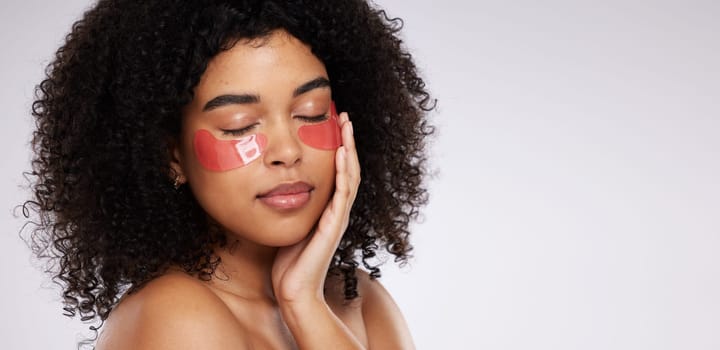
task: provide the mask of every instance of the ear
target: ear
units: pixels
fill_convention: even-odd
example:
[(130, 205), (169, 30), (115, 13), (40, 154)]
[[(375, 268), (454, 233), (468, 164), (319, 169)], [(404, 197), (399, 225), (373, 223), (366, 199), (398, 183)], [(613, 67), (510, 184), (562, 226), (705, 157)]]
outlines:
[(176, 188), (188, 181), (183, 171), (182, 152), (180, 143), (178, 139), (174, 137), (168, 139), (167, 143), (168, 147), (168, 151), (170, 163), (170, 171), (169, 178), (170, 176), (170, 181)]

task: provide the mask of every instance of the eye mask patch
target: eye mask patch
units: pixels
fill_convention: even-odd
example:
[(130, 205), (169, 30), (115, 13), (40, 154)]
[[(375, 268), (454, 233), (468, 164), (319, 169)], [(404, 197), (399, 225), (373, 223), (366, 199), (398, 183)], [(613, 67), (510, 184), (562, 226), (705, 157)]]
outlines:
[(338, 116), (334, 102), (332, 102), (330, 108), (330, 117), (325, 121), (321, 123), (301, 126), (298, 130), (298, 135), (301, 141), (307, 145), (314, 148), (324, 150), (336, 150), (342, 143), (340, 129), (338, 122)]
[[(195, 132), (194, 143), (195, 155), (202, 166), (211, 171), (226, 171), (245, 166), (261, 156), (268, 144), (267, 136), (262, 133), (256, 133), (233, 140), (219, 140), (208, 130), (202, 129)], [(325, 121), (315, 124), (304, 125), (298, 128), (298, 137), (305, 144), (311, 147), (322, 150), (335, 150), (342, 144), (337, 112), (333, 102), (330, 108), (330, 117)]]
[(201, 129), (196, 132), (194, 140), (194, 146), (196, 157), (202, 165), (209, 170), (214, 171), (225, 171), (245, 166), (254, 160), (260, 157), (267, 144), (267, 138), (264, 134), (258, 133), (247, 136), (234, 140), (219, 140), (212, 135), (208, 130)]

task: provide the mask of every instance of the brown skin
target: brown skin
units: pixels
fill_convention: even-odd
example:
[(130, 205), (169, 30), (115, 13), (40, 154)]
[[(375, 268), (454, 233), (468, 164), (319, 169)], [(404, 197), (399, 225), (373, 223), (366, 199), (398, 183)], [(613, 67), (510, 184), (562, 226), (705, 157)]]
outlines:
[[(331, 96), (329, 87), (319, 87), (294, 97), (293, 92), (305, 83), (319, 77), (328, 78), (324, 66), (305, 45), (285, 32), (279, 31), (260, 41), (241, 41), (212, 60), (195, 91), (195, 98), (186, 108), (181, 137), (171, 151), (174, 156), (173, 168), (194, 194), (211, 219), (225, 229), (229, 245), (215, 251), (223, 259), (212, 280), (206, 282), (175, 270), (153, 280), (138, 291), (125, 297), (110, 315), (97, 344), (97, 349), (319, 349), (404, 349), (413, 347), (407, 326), (391, 297), (377, 281), (370, 280), (366, 273), (359, 273), (359, 298), (345, 302), (340, 278), (326, 276), (332, 256), (348, 223), (349, 214), (360, 180), (359, 165), (348, 114), (340, 113), (343, 145), (336, 151), (317, 150), (302, 143), (297, 136), (297, 128), (309, 122), (298, 117), (319, 115), (328, 112)], [(200, 165), (193, 152), (192, 139), (198, 129), (210, 130), (217, 138), (232, 139), (220, 129), (239, 129), (255, 124), (249, 133), (263, 132), (270, 142), (261, 157), (244, 167), (224, 172), (209, 171)], [(280, 184), (303, 180), (313, 186), (309, 202), (301, 208), (290, 210), (273, 209), (260, 202), (256, 197)], [(251, 94), (260, 96), (259, 103), (231, 105), (203, 112), (203, 107), (210, 99), (222, 94)]]

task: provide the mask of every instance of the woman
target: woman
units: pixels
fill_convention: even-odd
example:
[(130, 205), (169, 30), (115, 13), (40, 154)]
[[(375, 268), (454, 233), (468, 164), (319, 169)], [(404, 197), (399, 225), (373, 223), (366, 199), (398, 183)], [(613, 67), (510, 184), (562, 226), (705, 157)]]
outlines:
[(76, 23), (50, 67), (32, 109), (38, 125), (34, 137), (34, 198), (25, 206), (39, 217), (31, 233), (36, 253), (56, 263), (55, 277), (63, 286), (66, 313), (103, 321), (97, 349), (190, 349), (297, 348), (306, 349), (412, 348), (412, 340), (396, 304), (376, 279), (380, 274), (375, 252), (382, 247), (404, 263), (410, 251), (408, 225), (428, 198), (424, 187), (425, 139), (433, 131), (424, 118), (432, 103), (409, 55), (396, 35), (402, 25), (361, 0), (321, 1), (196, 1), (176, 0), (136, 1), (102, 0)]

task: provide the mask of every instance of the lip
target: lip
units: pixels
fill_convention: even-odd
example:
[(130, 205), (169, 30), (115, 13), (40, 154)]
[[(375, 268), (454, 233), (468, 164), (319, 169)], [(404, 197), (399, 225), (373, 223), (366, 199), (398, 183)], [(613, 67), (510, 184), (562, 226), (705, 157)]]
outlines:
[(299, 181), (299, 182), (281, 184), (275, 187), (270, 190), (259, 195), (257, 197), (261, 202), (275, 209), (295, 209), (304, 206), (310, 199), (310, 194), (314, 188), (314, 187), (304, 182)]

